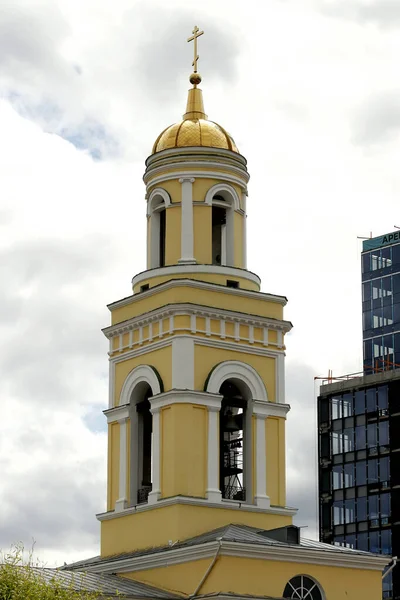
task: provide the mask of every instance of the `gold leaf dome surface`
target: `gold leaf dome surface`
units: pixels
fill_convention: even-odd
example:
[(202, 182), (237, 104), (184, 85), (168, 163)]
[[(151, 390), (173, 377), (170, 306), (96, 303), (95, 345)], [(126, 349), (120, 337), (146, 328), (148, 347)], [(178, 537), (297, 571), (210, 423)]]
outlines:
[(239, 152), (237, 147), (232, 137), (221, 126), (214, 122), (206, 119), (187, 119), (166, 128), (158, 137), (153, 147), (152, 154), (171, 148), (198, 146), (228, 149), (235, 152)]
[[(231, 135), (220, 125), (208, 119), (204, 111), (202, 92), (192, 80), (191, 81), (195, 85), (188, 93), (187, 107), (184, 115), (182, 121), (171, 125), (161, 132), (153, 145), (152, 154), (168, 149), (184, 147), (208, 147), (225, 149), (240, 153)], [(200, 75), (196, 81), (201, 81)]]

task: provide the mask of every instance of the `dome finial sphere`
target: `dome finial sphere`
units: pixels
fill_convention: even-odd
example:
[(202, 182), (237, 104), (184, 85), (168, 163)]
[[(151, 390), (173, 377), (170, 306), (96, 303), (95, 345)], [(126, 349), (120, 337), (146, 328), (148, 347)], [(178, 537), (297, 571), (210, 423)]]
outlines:
[(191, 84), (195, 86), (201, 83), (202, 79), (199, 73), (196, 72), (191, 74), (189, 80)]

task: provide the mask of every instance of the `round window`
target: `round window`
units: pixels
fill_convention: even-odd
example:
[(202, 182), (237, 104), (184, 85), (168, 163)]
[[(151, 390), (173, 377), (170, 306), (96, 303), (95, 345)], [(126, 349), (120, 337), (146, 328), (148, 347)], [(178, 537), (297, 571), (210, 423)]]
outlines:
[(291, 579), (287, 584), (282, 595), (285, 599), (310, 600), (323, 600), (321, 589), (315, 581), (309, 577), (300, 575)]

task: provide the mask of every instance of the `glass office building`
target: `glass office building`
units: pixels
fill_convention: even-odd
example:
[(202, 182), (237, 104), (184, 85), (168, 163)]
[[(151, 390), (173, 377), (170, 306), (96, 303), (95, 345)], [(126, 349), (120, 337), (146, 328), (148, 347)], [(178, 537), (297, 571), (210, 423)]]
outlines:
[(363, 241), (362, 264), (362, 295), (364, 372), (371, 373), (400, 367), (400, 231)]
[[(364, 366), (362, 376), (332, 380), (321, 386), (318, 401), (319, 450), (319, 493), (320, 539), (325, 542), (376, 553), (381, 553), (400, 557), (400, 230), (391, 234), (369, 239), (363, 243), (362, 262), (362, 297)], [(383, 598), (400, 600), (400, 568), (398, 565), (383, 581)]]

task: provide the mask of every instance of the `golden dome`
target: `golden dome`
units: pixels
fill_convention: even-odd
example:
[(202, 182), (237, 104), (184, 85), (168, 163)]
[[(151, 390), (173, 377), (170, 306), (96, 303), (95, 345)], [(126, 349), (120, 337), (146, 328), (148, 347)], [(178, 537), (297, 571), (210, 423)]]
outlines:
[(188, 147), (209, 147), (226, 149), (238, 153), (240, 153), (233, 139), (227, 131), (217, 123), (208, 120), (207, 116), (204, 112), (202, 93), (201, 89), (197, 88), (197, 83), (201, 81), (201, 77), (197, 74), (197, 79), (192, 81), (194, 73), (189, 80), (195, 85), (188, 93), (187, 109), (183, 117), (183, 120), (168, 127), (159, 135), (153, 146), (152, 154), (171, 148)]

